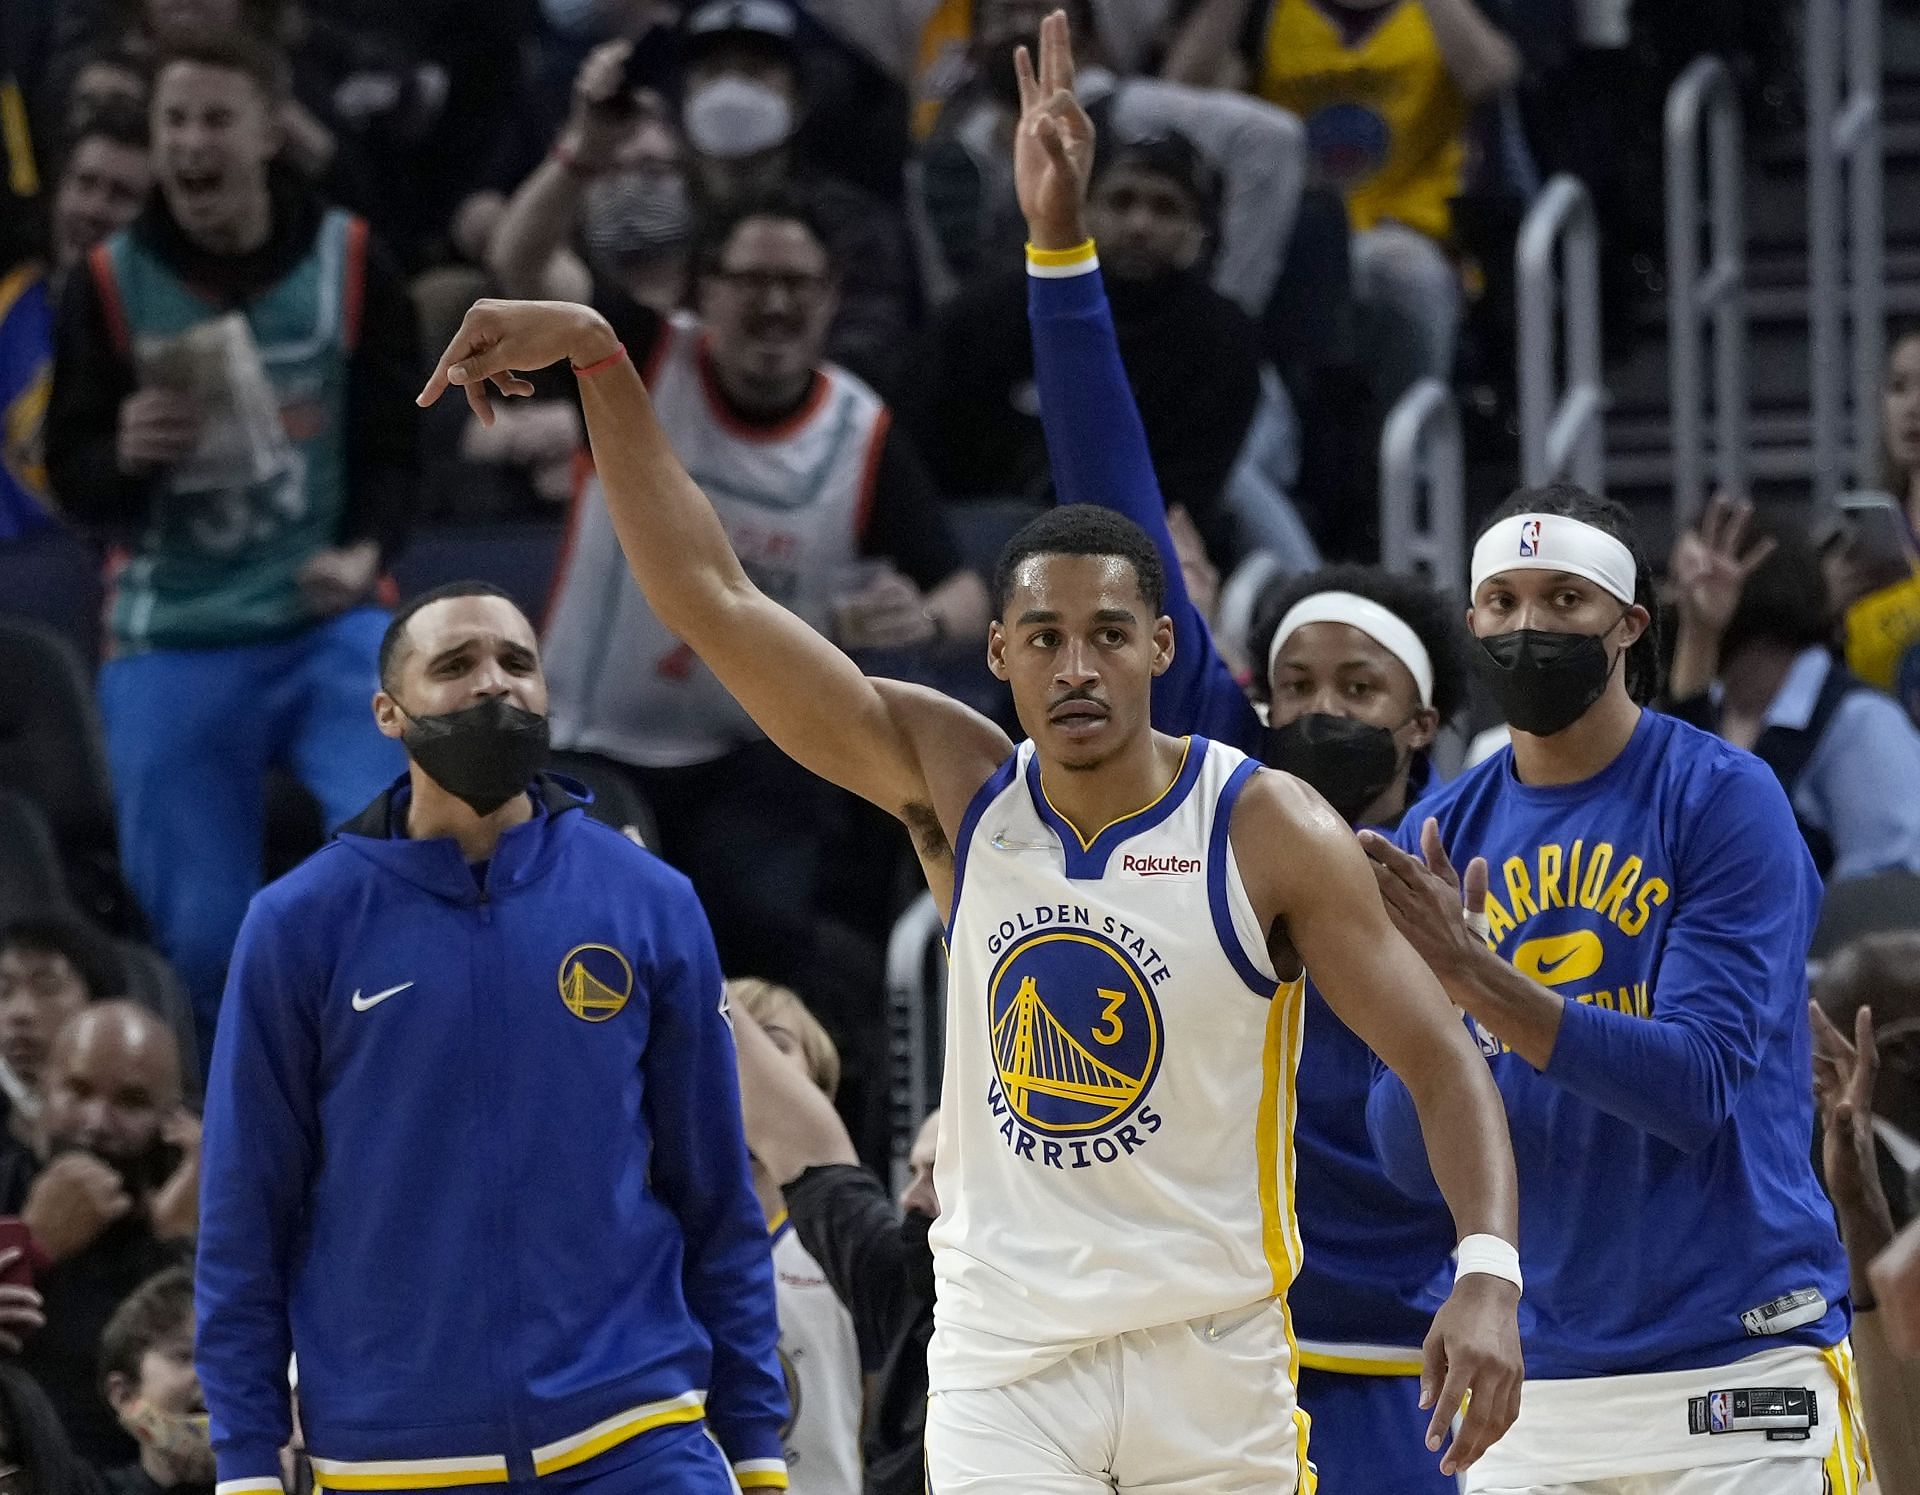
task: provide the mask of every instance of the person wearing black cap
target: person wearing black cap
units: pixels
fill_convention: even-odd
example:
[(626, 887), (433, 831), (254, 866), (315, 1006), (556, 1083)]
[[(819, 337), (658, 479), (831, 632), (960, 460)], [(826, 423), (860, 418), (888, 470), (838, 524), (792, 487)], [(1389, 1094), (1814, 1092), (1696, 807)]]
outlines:
[[(1186, 137), (1170, 133), (1118, 142), (1098, 160), (1088, 208), (1101, 250), (1123, 356), (1167, 502), (1188, 509), (1217, 563), (1237, 548), (1222, 495), (1261, 398), (1259, 335), (1250, 319), (1204, 279), (1218, 231), (1219, 175)], [(913, 411), (918, 436), (943, 490), (954, 495), (1046, 495), (1050, 484), (1048, 458), (1036, 402), (1023, 269), (978, 277), (945, 308), (936, 327), (934, 376), (925, 384), (928, 398)]]

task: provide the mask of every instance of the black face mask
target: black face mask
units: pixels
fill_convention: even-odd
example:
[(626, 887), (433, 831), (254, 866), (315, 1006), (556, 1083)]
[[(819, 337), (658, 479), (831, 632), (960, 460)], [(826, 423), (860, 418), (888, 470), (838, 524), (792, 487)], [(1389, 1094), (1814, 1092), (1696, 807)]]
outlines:
[(907, 1210), (901, 1222), (900, 1235), (904, 1249), (903, 1264), (908, 1287), (922, 1302), (932, 1304), (935, 1294), (935, 1281), (932, 1252), (928, 1237), (934, 1218), (916, 1210)]
[(1605, 691), (1617, 658), (1610, 658), (1601, 635), (1522, 629), (1479, 639), (1474, 664), (1512, 728), (1536, 736), (1552, 736), (1575, 724)]
[(547, 763), (550, 747), (548, 719), (511, 704), (505, 697), (493, 697), (460, 711), (417, 717), (410, 715), (402, 740), (411, 757), (434, 782), (484, 816), (492, 813), (514, 796), (526, 791), (534, 775)]
[(1310, 713), (1270, 732), (1266, 760), (1271, 767), (1296, 775), (1320, 793), (1350, 825), (1392, 784), (1402, 765), (1401, 748), (1390, 729), (1327, 713)]

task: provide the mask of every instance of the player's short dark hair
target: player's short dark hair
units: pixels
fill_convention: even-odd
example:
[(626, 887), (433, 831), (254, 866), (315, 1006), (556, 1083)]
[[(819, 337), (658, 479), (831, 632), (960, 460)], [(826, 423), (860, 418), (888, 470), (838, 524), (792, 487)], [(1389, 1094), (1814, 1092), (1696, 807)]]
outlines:
[(381, 688), (391, 693), (398, 668), (407, 651), (407, 631), (412, 618), (424, 608), (443, 600), (473, 597), (495, 597), (514, 602), (510, 594), (494, 584), (475, 578), (444, 583), (412, 597), (397, 608), (382, 638), (378, 654), (378, 671)]
[(21, 915), (0, 926), (0, 952), (16, 951), (43, 956), (61, 956), (71, 965), (94, 1002), (125, 996), (128, 986), (127, 967), (111, 937), (79, 915), (61, 908)]
[(743, 223), (760, 218), (800, 224), (818, 244), (826, 258), (829, 275), (837, 275), (839, 268), (824, 221), (811, 200), (788, 185), (777, 185), (730, 195), (707, 207), (696, 239), (695, 260), (697, 272), (704, 277), (721, 271), (727, 246)]
[(228, 30), (205, 30), (171, 40), (155, 59), (152, 76), (157, 81), (170, 64), (189, 63), (241, 73), (253, 81), (267, 99), (276, 103), (290, 92), (290, 69), (285, 53), (248, 26)]
[(1562, 481), (1515, 491), (1481, 527), (1481, 534), (1504, 519), (1528, 513), (1566, 517), (1588, 524), (1627, 546), (1635, 565), (1634, 603), (1647, 610), (1651, 622), (1629, 651), (1624, 665), (1628, 694), (1638, 704), (1647, 704), (1659, 693), (1662, 675), (1660, 614), (1651, 571), (1629, 510), (1616, 501), (1597, 496), (1574, 483)]
[(117, 1374), (137, 1383), (141, 1374), (141, 1362), (147, 1352), (194, 1323), (193, 1280), (187, 1267), (170, 1267), (145, 1280), (117, 1306), (101, 1335), (98, 1376), (103, 1395), (108, 1377)]
[(88, 107), (67, 134), (62, 155), (63, 170), (81, 146), (91, 139), (103, 139), (113, 144), (144, 152), (150, 148), (149, 111), (129, 99), (114, 97)]
[(1042, 555), (1112, 556), (1127, 561), (1134, 569), (1141, 593), (1156, 619), (1165, 609), (1166, 575), (1163, 560), (1148, 533), (1128, 517), (1094, 504), (1070, 504), (1050, 509), (1023, 526), (1005, 545), (995, 565), (991, 583), (993, 618), (1003, 619), (1017, 568), (1031, 557)]
[(1381, 605), (1409, 626), (1428, 653), (1433, 673), (1432, 703), (1444, 726), (1466, 702), (1469, 684), (1466, 650), (1468, 643), (1460, 603), (1432, 588), (1419, 576), (1391, 572), (1381, 567), (1348, 564), (1326, 567), (1298, 576), (1279, 578), (1268, 585), (1257, 602), (1247, 640), (1248, 657), (1254, 662), (1253, 692), (1258, 700), (1269, 699), (1270, 683), (1266, 662), (1278, 627), (1288, 611), (1305, 598), (1328, 591), (1350, 592)]

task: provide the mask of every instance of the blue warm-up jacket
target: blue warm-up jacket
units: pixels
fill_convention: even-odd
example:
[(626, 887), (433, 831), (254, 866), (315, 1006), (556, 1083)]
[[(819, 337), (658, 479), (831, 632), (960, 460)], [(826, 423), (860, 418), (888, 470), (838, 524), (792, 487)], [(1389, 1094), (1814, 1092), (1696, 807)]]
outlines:
[(404, 778), (309, 861), (255, 897), (234, 950), (207, 1093), (197, 1285), (199, 1363), (223, 1490), (278, 1489), (278, 1452), (289, 1436), (288, 1357), (297, 1350), (303, 1438), (323, 1481), (336, 1488), (486, 1483), (619, 1468), (711, 1428), (745, 1489), (785, 1487), (780, 1432), (786, 1414), (767, 1232), (750, 1183), (731, 1038), (711, 932), (687, 880), (636, 845), (586, 817), (573, 786), (548, 776), (535, 785), (535, 818), (504, 833), (489, 863), (471, 868), (452, 839), (406, 839)]

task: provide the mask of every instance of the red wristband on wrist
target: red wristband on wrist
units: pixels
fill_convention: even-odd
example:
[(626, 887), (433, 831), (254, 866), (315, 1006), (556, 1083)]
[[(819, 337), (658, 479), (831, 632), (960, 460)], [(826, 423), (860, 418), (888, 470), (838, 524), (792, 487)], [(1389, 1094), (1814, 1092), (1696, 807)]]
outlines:
[(587, 366), (570, 365), (577, 378), (588, 378), (596, 375), (615, 365), (627, 356), (624, 343), (619, 343), (612, 353)]

